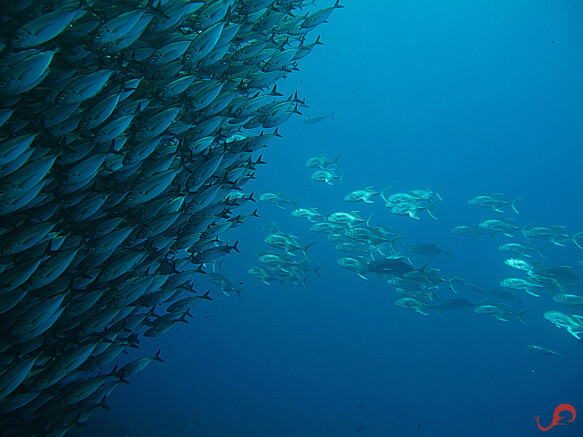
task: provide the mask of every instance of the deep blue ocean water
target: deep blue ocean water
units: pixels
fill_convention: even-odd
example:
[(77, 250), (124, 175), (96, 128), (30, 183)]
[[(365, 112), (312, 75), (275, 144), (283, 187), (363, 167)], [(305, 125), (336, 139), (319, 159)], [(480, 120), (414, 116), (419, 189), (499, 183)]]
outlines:
[[(225, 257), (221, 271), (244, 284), (241, 303), (200, 278), (198, 290), (211, 289), (212, 302), (204, 301), (194, 308), (192, 322), (178, 325), (170, 334), (141, 342), (140, 356), (160, 350), (164, 363), (154, 363), (107, 399), (112, 411), (96, 413), (87, 425), (71, 435), (102, 436), (579, 436), (583, 435), (583, 344), (542, 317), (548, 309), (582, 314), (553, 301), (547, 289), (539, 299), (520, 292), (527, 327), (513, 317), (507, 322), (460, 312), (447, 312), (445, 319), (432, 310), (427, 317), (395, 306), (396, 290), (370, 274), (366, 281), (336, 264), (341, 255), (324, 236), (309, 232), (309, 223), (291, 216), (290, 210), (259, 202), (245, 207), (261, 216), (229, 232), (229, 241), (239, 240), (240, 253)], [(317, 47), (277, 89), (288, 94), (296, 90), (311, 108), (302, 108), (303, 116), (333, 114), (336, 118), (307, 126), (298, 115), (278, 129), (284, 138), (275, 138), (263, 152), (264, 162), (245, 192), (283, 192), (324, 214), (357, 209), (364, 218), (376, 211), (371, 224), (405, 232), (403, 251), (414, 243), (435, 243), (452, 251), (452, 261), (442, 255), (431, 262), (446, 278), (459, 275), (486, 288), (499, 288), (499, 280), (520, 274), (503, 263), (508, 256), (497, 248), (504, 242), (524, 240), (520, 236), (473, 239), (449, 233), (450, 227), (503, 217), (515, 218), (515, 225), (564, 225), (568, 235), (583, 231), (583, 6), (577, 1), (420, 1), (344, 0), (328, 22), (316, 29), (325, 45)], [(320, 278), (313, 276), (307, 282), (309, 292), (300, 286), (265, 285), (246, 271), (257, 262), (253, 254), (265, 248), (263, 226), (274, 221), (304, 244), (318, 242), (309, 251), (314, 266), (323, 265)], [(443, 200), (435, 208), (436, 222), (423, 211), (420, 221), (391, 214), (378, 196), (373, 205), (345, 203), (344, 194), (370, 185), (379, 191), (390, 184), (392, 192), (443, 186)], [(331, 186), (311, 180), (305, 160), (322, 152), (334, 157), (342, 153), (343, 182)], [(472, 196), (501, 192), (510, 200), (522, 195), (518, 216), (509, 208), (502, 214), (467, 204)], [(583, 277), (583, 251), (573, 245), (551, 246), (544, 250), (550, 265), (569, 265)], [(546, 433), (539, 431), (533, 416), (540, 416), (541, 426), (549, 425), (556, 405), (571, 403), (581, 416)], [(524, 348), (531, 343), (569, 354), (567, 360), (533, 354)], [(465, 288), (462, 295), (477, 303), (483, 297)], [(443, 285), (437, 300), (457, 297)], [(415, 257), (413, 263), (420, 265), (430, 258)]]

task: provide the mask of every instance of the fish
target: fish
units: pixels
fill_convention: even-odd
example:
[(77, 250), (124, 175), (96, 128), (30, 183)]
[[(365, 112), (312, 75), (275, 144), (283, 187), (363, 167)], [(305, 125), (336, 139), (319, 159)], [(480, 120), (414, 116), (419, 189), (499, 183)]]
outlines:
[(583, 334), (583, 316), (571, 314), (564, 313), (557, 311), (548, 311), (543, 314), (544, 318), (550, 322), (558, 328), (565, 328), (569, 334), (570, 334), (578, 340), (583, 340), (582, 336)]
[(347, 194), (344, 198), (345, 201), (353, 202), (362, 201), (365, 203), (374, 203), (372, 197), (379, 194), (372, 189), (372, 185), (361, 190), (355, 190)]
[(541, 285), (534, 283), (527, 279), (517, 278), (507, 278), (500, 281), (500, 286), (504, 287), (517, 290), (521, 290), (532, 296), (536, 297), (540, 297), (540, 295), (534, 292), (537, 287), (539, 288), (543, 287)]
[(22, 59), (10, 66), (6, 67), (4, 72), (0, 76), (2, 80), (0, 83), (0, 96), (15, 96), (23, 94), (31, 90), (43, 82), (50, 71), (50, 66), (56, 53), (55, 51), (47, 50), (35, 50), (26, 54)]
[(297, 203), (302, 199), (298, 198), (294, 200), (288, 199), (284, 193), (272, 193), (268, 192), (260, 195), (258, 199), (262, 202), (273, 204), (282, 209), (286, 209), (284, 205), (291, 204), (297, 207)]
[(406, 297), (395, 300), (395, 305), (405, 309), (409, 309), (414, 311), (422, 315), (428, 315), (427, 310), (435, 307), (434, 305), (426, 303), (421, 300), (414, 297)]
[(333, 110), (330, 114), (324, 115), (311, 116), (307, 116), (301, 119), (302, 124), (309, 124), (307, 125), (315, 124), (319, 123), (325, 120), (331, 118), (329, 119), (335, 120), (334, 112)]
[(516, 214), (520, 214), (515, 204), (524, 197), (518, 197), (510, 202), (506, 201), (504, 198), (504, 194), (500, 193), (496, 193), (491, 195), (486, 195), (476, 196), (472, 198), (467, 203), (474, 206), (493, 209), (491, 210), (502, 213), (505, 212), (501, 208), (509, 204)]
[(365, 222), (368, 227), (370, 219), (372, 215), (366, 221), (359, 217), (358, 211), (345, 212), (341, 211), (327, 215), (326, 219), (328, 222), (343, 225), (345, 225), (349, 227), (353, 227)]
[(339, 265), (346, 269), (354, 272), (361, 278), (365, 280), (369, 279), (364, 275), (369, 271), (368, 266), (368, 260), (362, 257), (343, 257), (337, 260)]
[(161, 351), (159, 349), (154, 356), (150, 358), (141, 358), (133, 361), (125, 365), (119, 369), (114, 369), (113, 373), (114, 373), (116, 377), (123, 381), (126, 381), (128, 377), (132, 376), (140, 372), (145, 369), (150, 362), (154, 361), (163, 362), (163, 361), (159, 356)]
[(330, 160), (326, 154), (322, 154), (310, 158), (306, 161), (305, 166), (312, 168), (318, 168), (324, 170), (332, 166), (337, 167), (335, 168), (340, 169), (339, 160), (342, 156), (342, 153), (332, 160)]
[(508, 258), (503, 262), (507, 265), (515, 269), (527, 272), (528, 273), (532, 274), (534, 267), (534, 265), (524, 260), (520, 259), (512, 258)]
[(528, 350), (539, 355), (555, 357), (559, 357), (560, 358), (565, 362), (566, 362), (567, 353), (563, 354), (554, 351), (544, 347), (537, 345), (527, 345), (525, 350)]
[(572, 294), (561, 293), (557, 293), (553, 295), (553, 300), (564, 305), (579, 309), (583, 309), (583, 296)]
[(305, 246), (299, 245), (295, 237), (290, 235), (286, 235), (280, 232), (269, 234), (265, 237), (265, 242), (269, 245), (273, 247), (281, 249), (289, 255), (294, 256), (294, 251), (300, 251), (304, 254), (305, 258), (309, 260), (308, 249), (317, 242), (313, 242)]
[(476, 238), (480, 238), (485, 235), (489, 235), (489, 236), (494, 239), (495, 232), (486, 229), (477, 225), (467, 226), (469, 225), (461, 225), (450, 228), (450, 232), (457, 235), (466, 236)]
[(435, 244), (415, 244), (410, 247), (411, 254), (428, 256), (434, 258), (444, 253), (450, 260), (451, 258), (451, 253), (452, 249), (445, 251), (441, 249)]
[(582, 277), (573, 272), (571, 266), (557, 266), (544, 263), (534, 262), (531, 274), (532, 277), (537, 277), (548, 278), (554, 281), (568, 285), (572, 284), (580, 279)]
[(545, 258), (543, 251), (546, 246), (542, 248), (538, 249), (534, 248), (527, 242), (523, 243), (505, 243), (499, 246), (499, 250), (509, 252), (513, 252), (525, 257), (529, 257), (530, 259), (532, 253), (538, 253), (541, 257)]
[[(235, 292), (237, 295), (239, 301), (241, 301), (241, 292), (244, 288), (236, 285), (234, 279), (230, 277), (219, 272), (214, 271), (210, 272), (206, 275), (206, 279), (219, 288), (225, 295), (229, 296), (229, 292)], [(213, 264), (213, 270), (215, 265)]]
[(340, 184), (342, 185), (342, 180), (343, 176), (342, 174), (338, 175), (338, 174), (331, 170), (324, 169), (322, 170), (318, 170), (312, 173), (311, 179), (315, 181), (324, 182), (327, 184), (332, 186), (334, 180), (340, 180)]
[(317, 222), (316, 218), (321, 217), (322, 217), (322, 214), (318, 213), (316, 209), (317, 208), (297, 208), (291, 212), (292, 216), (300, 218), (304, 218), (311, 222)]
[(324, 233), (332, 235), (341, 235), (345, 230), (345, 225), (328, 222), (318, 222), (310, 227), (310, 231), (317, 233)]
[(479, 223), (479, 227), (493, 232), (499, 232), (508, 237), (512, 237), (514, 236), (513, 232), (519, 229), (519, 227), (515, 226), (512, 219), (493, 219), (489, 220), (485, 220)]
[(443, 302), (435, 306), (437, 308), (441, 310), (456, 311), (460, 311), (468, 313), (468, 311), (473, 309), (476, 305), (470, 301), (466, 298), (461, 298), (457, 299), (454, 299)]
[(395, 258), (388, 258), (375, 260), (368, 262), (368, 270), (379, 275), (388, 274), (400, 276), (413, 272), (418, 272), (424, 275), (426, 267), (431, 263), (428, 262), (418, 269), (404, 261), (405, 257), (397, 257)]
[(302, 23), (301, 26), (303, 28), (311, 28), (316, 26), (326, 21), (329, 17), (333, 11), (333, 10), (338, 8), (342, 8), (345, 6), (340, 5), (338, 0), (337, 0), (333, 6), (317, 11), (312, 14), (308, 15)]
[(524, 320), (523, 316), (528, 310), (523, 310), (517, 313), (512, 312), (508, 310), (506, 304), (486, 304), (487, 300), (483, 300), (476, 305), (474, 309), (474, 312), (481, 315), (494, 318), (500, 321), (508, 321), (510, 316), (516, 316), (522, 324), (527, 325), (526, 321)]
[(563, 232), (564, 226), (560, 225), (556, 225), (548, 227), (529, 225), (525, 225), (521, 230), (522, 234), (527, 238), (541, 239), (550, 241), (553, 244), (557, 246), (564, 246), (569, 239), (569, 236)]
[(9, 42), (10, 46), (16, 49), (24, 49), (38, 46), (56, 37), (62, 32), (76, 19), (80, 18), (84, 13), (72, 7), (63, 7), (63, 8), (44, 14), (27, 22), (17, 29)]
[(437, 204), (438, 200), (426, 206), (420, 204), (417, 200), (409, 200), (407, 201), (401, 201), (393, 205), (390, 209), (391, 213), (398, 215), (406, 215), (413, 219), (418, 220), (421, 218), (417, 215), (421, 211), (426, 211), (433, 219), (437, 220), (437, 218), (433, 212), (433, 207)]

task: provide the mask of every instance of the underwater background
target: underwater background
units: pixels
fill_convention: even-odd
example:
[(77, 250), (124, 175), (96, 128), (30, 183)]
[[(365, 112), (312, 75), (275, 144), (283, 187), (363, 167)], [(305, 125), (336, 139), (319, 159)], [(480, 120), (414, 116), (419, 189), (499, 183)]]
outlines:
[[(496, 218), (513, 218), (516, 227), (562, 225), (569, 236), (583, 231), (583, 80), (583, 8), (578, 1), (345, 1), (318, 30), (322, 42), (277, 89), (285, 95), (297, 91), (309, 106), (278, 129), (284, 138), (275, 138), (264, 151), (256, 179), (244, 187), (246, 193), (283, 192), (303, 207), (316, 207), (321, 214), (356, 210), (376, 226), (391, 226), (396, 233), (406, 232), (396, 247), (406, 253), (411, 244), (434, 243), (451, 252), (451, 258), (412, 257), (415, 266), (429, 261), (446, 279), (457, 275), (486, 288), (499, 288), (499, 281), (516, 273), (503, 262), (509, 255), (497, 249), (501, 243), (524, 240), (521, 235), (472, 238), (452, 234), (450, 228)], [(107, 399), (112, 411), (97, 411), (86, 426), (70, 431), (73, 436), (450, 436), (532, 436), (541, 434), (533, 416), (539, 416), (542, 427), (550, 425), (555, 406), (568, 402), (583, 414), (583, 344), (543, 318), (544, 311), (570, 309), (555, 302), (547, 289), (537, 298), (515, 290), (522, 303), (508, 302), (512, 312), (527, 309), (524, 326), (515, 316), (504, 322), (469, 312), (421, 315), (393, 305), (398, 293), (371, 273), (366, 281), (336, 263), (341, 255), (324, 236), (309, 231), (310, 224), (273, 205), (259, 202), (246, 207), (260, 215), (226, 234), (231, 242), (238, 240), (239, 252), (224, 258), (220, 271), (244, 284), (240, 302), (235, 294), (227, 296), (204, 278), (198, 278), (198, 289), (211, 289), (212, 302), (202, 302), (192, 311), (194, 318), (187, 324), (180, 324), (167, 336), (141, 340), (139, 357), (160, 350), (164, 363), (154, 363)], [(246, 272), (256, 261), (255, 253), (266, 249), (264, 225), (275, 222), (304, 245), (316, 241), (309, 254), (312, 264), (323, 268), (305, 282), (309, 290), (291, 283), (266, 285)], [(436, 221), (423, 211), (418, 220), (392, 214), (378, 196), (373, 204), (349, 204), (342, 199), (348, 192), (370, 186), (380, 191), (391, 185), (391, 192), (444, 187), (434, 211)], [(306, 159), (324, 153), (339, 158), (344, 180), (329, 185), (311, 180)], [(549, 245), (544, 252), (548, 264), (573, 267), (575, 273), (583, 276), (583, 251), (574, 245)], [(521, 197), (518, 216), (508, 207), (503, 213), (467, 205), (470, 197), (503, 192), (509, 200)], [(557, 436), (583, 436), (583, 419), (578, 419), (547, 432)], [(567, 359), (538, 355), (524, 348), (535, 343), (566, 355)], [(318, 124), (302, 124), (303, 117), (333, 114)], [(484, 296), (467, 288), (460, 294), (477, 304)], [(438, 302), (455, 297), (445, 283), (436, 297)]]

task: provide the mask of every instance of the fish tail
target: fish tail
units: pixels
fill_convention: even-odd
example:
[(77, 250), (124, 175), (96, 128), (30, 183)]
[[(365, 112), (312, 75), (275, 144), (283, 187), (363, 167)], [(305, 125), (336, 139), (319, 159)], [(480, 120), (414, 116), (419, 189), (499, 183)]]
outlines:
[(269, 94), (271, 96), (277, 96), (281, 97), (282, 95), (281, 93), (277, 92), (276, 87), (277, 84), (276, 83), (273, 87), (273, 88)]
[(211, 300), (213, 299), (209, 297), (210, 289), (202, 296), (201, 295), (201, 299)]
[(583, 249), (583, 246), (576, 240), (580, 237), (583, 236), (583, 232), (580, 232), (573, 235), (572, 235), (571, 239), (574, 244), (580, 249)]
[(315, 244), (317, 243), (315, 242), (311, 242), (313, 243), (310, 243), (303, 248), (302, 251), (306, 259), (309, 261), (310, 259), (308, 255), (308, 249)]
[(397, 235), (389, 241), (389, 245), (393, 253), (397, 253), (394, 243), (400, 240), (402, 243), (403, 241), (403, 237), (405, 233), (406, 232), (401, 232), (401, 233)]
[(460, 278), (457, 276), (455, 276), (448, 280), (449, 287), (453, 292), (457, 294), (458, 292), (456, 291), (454, 286), (453, 283), (456, 280)]
[(438, 220), (438, 218), (434, 215), (433, 211), (433, 207), (440, 201), (438, 200), (436, 200), (436, 201), (427, 206), (426, 209), (429, 214), (433, 219)]
[(435, 193), (435, 194), (440, 201), (443, 201), (443, 199), (441, 195), (441, 191), (445, 188), (445, 186), (441, 186)]
[(316, 276), (320, 278), (321, 277), (319, 273), (319, 270), (323, 267), (325, 266), (323, 265), (321, 265), (317, 267), (314, 270), (314, 271), (316, 275)]
[(387, 203), (389, 203), (388, 202), (387, 198), (385, 194), (392, 186), (388, 185), (390, 186), (388, 186), (382, 190), (380, 194), (382, 199)]
[(303, 198), (304, 197), (299, 197), (295, 200), (290, 202), (291, 203), (297, 208), (298, 207), (297, 203), (301, 201)]
[[(342, 153), (340, 153), (333, 161), (334, 165), (339, 169), (341, 169), (340, 165), (339, 164), (339, 160), (342, 156)], [(334, 120), (334, 115), (333, 117), (334, 112), (332, 112), (332, 117)]]
[(368, 218), (366, 222), (366, 226), (369, 227), (370, 225), (370, 221), (375, 214), (374, 210)]
[(524, 320), (523, 315), (529, 310), (527, 309), (524, 310), (520, 312), (515, 314), (524, 325), (527, 325), (527, 322)]
[(423, 265), (419, 270), (420, 272), (424, 273), (426, 269), (431, 262), (432, 261), (429, 261)]
[(511, 204), (512, 209), (518, 214), (520, 213), (516, 207), (516, 203), (520, 200), (524, 198), (522, 197), (518, 197), (512, 201)]
[(548, 247), (550, 246), (547, 245), (545, 246), (544, 246), (539, 249), (537, 249), (537, 252), (542, 258), (547, 259), (547, 257), (543, 254), (543, 250), (547, 248)]
[(159, 357), (161, 350), (159, 349), (156, 353), (152, 359), (153, 360), (161, 362), (165, 362)]
[(100, 402), (98, 403), (97, 407), (100, 407), (108, 411), (112, 410), (111, 409), (105, 402), (106, 402), (107, 395), (104, 395)]

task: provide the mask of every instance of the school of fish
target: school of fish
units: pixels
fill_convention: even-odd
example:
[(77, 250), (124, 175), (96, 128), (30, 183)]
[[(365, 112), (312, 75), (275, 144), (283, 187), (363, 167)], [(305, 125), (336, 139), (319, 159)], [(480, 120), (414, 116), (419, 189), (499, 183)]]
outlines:
[[(211, 297), (196, 284), (203, 274), (226, 293), (241, 291), (237, 283), (215, 269), (215, 262), (239, 248), (237, 242), (220, 240), (223, 233), (258, 214), (237, 214), (237, 208), (256, 199), (239, 191), (263, 162), (257, 153), (278, 135), (277, 127), (306, 105), (297, 94), (283, 98), (274, 85), (298, 68), (298, 62), (322, 42), (307, 35), (327, 20), (339, 2), (319, 10), (310, 0), (23, 0), (0, 3), (0, 246), (0, 426), (2, 436), (62, 436), (103, 407), (112, 391), (154, 361), (161, 361), (159, 354), (118, 365), (118, 359), (126, 348), (138, 348), (140, 335), (151, 337), (162, 335), (190, 317), (190, 308)], [(288, 251), (303, 250), (290, 235), (284, 243), (277, 233), (269, 242)]]
[[(547, 294), (548, 306), (559, 304), (565, 309), (550, 309), (543, 313), (543, 318), (558, 328), (564, 329), (578, 341), (583, 342), (583, 316), (573, 312), (583, 309), (583, 296), (574, 291), (581, 286), (581, 277), (574, 272), (572, 266), (559, 266), (548, 263), (544, 251), (548, 244), (560, 247), (569, 245), (583, 250), (583, 231), (568, 236), (563, 225), (537, 226), (530, 224), (520, 227), (509, 217), (486, 219), (475, 225), (461, 225), (450, 229), (453, 234), (477, 238), (487, 235), (496, 241), (496, 234), (510, 239), (521, 235), (524, 240), (501, 243), (497, 248), (508, 255), (504, 265), (521, 272), (514, 276), (500, 279), (499, 284), (502, 288), (491, 289), (472, 282), (457, 274), (446, 279), (438, 269), (429, 267), (431, 260), (421, 265), (412, 262), (420, 257), (434, 259), (442, 255), (455, 261), (452, 249), (444, 250), (434, 243), (404, 245), (405, 233), (396, 231), (389, 225), (373, 226), (372, 222), (382, 216), (377, 208), (364, 217), (359, 211), (345, 210), (324, 214), (315, 207), (301, 205), (302, 198), (290, 199), (285, 193), (264, 193), (258, 199), (284, 209), (293, 207), (290, 215), (310, 222), (309, 231), (323, 235), (344, 255), (336, 260), (339, 265), (367, 281), (371, 275), (392, 286), (399, 296), (394, 301), (394, 305), (427, 316), (432, 309), (445, 318), (445, 312), (456, 311), (488, 317), (505, 322), (514, 317), (527, 326), (525, 315), (528, 310), (522, 308), (523, 297), (541, 298), (543, 293)], [(427, 188), (391, 193), (391, 186), (378, 191), (369, 186), (348, 192), (344, 197), (345, 202), (370, 205), (380, 198), (391, 213), (420, 221), (424, 214), (438, 221), (433, 208), (443, 208), (442, 188), (435, 190)], [(250, 273), (268, 284), (276, 280), (285, 287), (284, 278), (302, 279), (302, 284), (306, 289), (307, 270), (300, 267), (308, 263), (307, 249), (313, 242), (303, 248), (295, 242), (295, 237), (276, 227), (274, 232), (281, 239), (293, 238), (295, 249), (304, 251), (304, 257), (290, 257), (293, 253), (272, 255), (277, 261), (259, 257), (263, 265), (251, 267)], [(341, 184), (344, 173), (339, 162), (341, 155), (331, 160), (326, 153), (308, 158), (305, 166), (315, 170), (310, 179), (332, 185), (338, 179)], [(501, 192), (496, 194), (475, 196), (467, 201), (469, 205), (488, 209), (503, 216), (510, 208), (514, 214), (520, 214), (517, 205), (522, 196), (509, 202)], [(566, 355), (538, 345), (527, 345), (526, 350), (542, 355), (566, 358)], [(536, 241), (547, 242), (542, 247)], [(516, 309), (510, 309), (509, 304), (515, 305)]]

